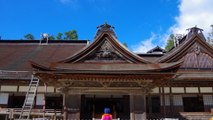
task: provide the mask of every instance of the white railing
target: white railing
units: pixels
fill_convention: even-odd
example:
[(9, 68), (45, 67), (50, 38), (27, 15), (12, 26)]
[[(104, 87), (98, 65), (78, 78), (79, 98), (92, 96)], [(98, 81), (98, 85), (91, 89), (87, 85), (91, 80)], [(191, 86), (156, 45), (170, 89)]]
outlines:
[(0, 70), (0, 79), (30, 79), (32, 74), (32, 72), (26, 71), (14, 71)]
[[(58, 110), (50, 109), (46, 109), (45, 111), (42, 109), (32, 109), (31, 116), (33, 116), (36, 120), (36, 118), (45, 116), (45, 117), (49, 119), (47, 120), (55, 119), (57, 117), (63, 117), (63, 115), (62, 111)], [(22, 109), (20, 108), (0, 108), (0, 115), (5, 115), (9, 118), (7, 119), (11, 119), (18, 118), (20, 114)]]

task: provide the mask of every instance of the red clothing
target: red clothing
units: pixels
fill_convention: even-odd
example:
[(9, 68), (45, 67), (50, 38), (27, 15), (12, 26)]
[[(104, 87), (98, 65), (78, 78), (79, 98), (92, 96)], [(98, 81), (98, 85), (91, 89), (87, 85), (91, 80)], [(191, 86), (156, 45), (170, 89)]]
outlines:
[(112, 115), (110, 114), (103, 114), (102, 116), (102, 120), (112, 120)]

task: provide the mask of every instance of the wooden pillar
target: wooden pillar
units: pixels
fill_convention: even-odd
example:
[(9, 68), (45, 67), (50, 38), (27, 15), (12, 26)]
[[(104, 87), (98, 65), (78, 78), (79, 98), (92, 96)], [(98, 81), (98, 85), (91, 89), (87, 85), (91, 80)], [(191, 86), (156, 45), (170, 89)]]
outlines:
[(65, 94), (65, 101), (64, 101), (67, 112), (66, 119), (71, 120), (71, 119), (75, 119), (79, 120), (80, 118), (80, 113), (81, 99), (81, 95), (75, 95)]
[(65, 103), (66, 95), (68, 93), (64, 93), (62, 94), (63, 96), (63, 120), (67, 120), (67, 108)]
[(117, 118), (117, 114), (115, 109), (115, 105), (113, 103), (113, 118)]
[[(169, 85), (169, 100), (170, 100), (170, 111), (171, 113), (174, 113), (174, 102), (173, 102), (173, 94), (172, 94), (171, 84)], [(171, 83), (171, 82), (170, 82)]]
[(150, 109), (147, 110), (150, 110), (146, 112), (152, 113), (152, 103), (151, 94), (148, 94), (148, 105), (146, 106)]
[(162, 99), (163, 103), (162, 101), (163, 105), (163, 114), (165, 118), (166, 107), (165, 109), (165, 98), (164, 87), (162, 87)]
[(130, 119), (133, 120), (145, 120), (146, 118), (146, 96), (144, 95), (130, 95)]
[(46, 96), (47, 90), (47, 86), (44, 82), (44, 89), (45, 91), (43, 101), (44, 102), (43, 109), (43, 118), (45, 118), (46, 108)]

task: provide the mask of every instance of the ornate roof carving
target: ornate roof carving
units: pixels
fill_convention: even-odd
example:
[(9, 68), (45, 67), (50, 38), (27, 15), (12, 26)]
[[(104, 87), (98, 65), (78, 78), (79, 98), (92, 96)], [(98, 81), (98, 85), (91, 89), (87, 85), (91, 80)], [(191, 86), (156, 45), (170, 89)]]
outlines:
[(88, 56), (87, 60), (84, 61), (86, 62), (99, 61), (99, 62), (103, 61), (108, 62), (106, 61), (117, 62), (115, 61), (125, 62), (125, 59), (123, 55), (122, 55), (116, 50), (115, 49), (110, 43), (108, 43), (110, 42), (105, 39), (103, 43), (95, 52), (95, 53), (92, 54)]
[(207, 54), (202, 51), (204, 50), (201, 50), (200, 46), (196, 45), (195, 45), (193, 49), (182, 58), (184, 61), (181, 67), (182, 68), (197, 69), (213, 69), (213, 58)]
[(117, 37), (114, 31), (114, 26), (112, 26), (108, 24), (105, 22), (105, 24), (98, 26), (97, 29), (98, 29), (96, 35), (95, 36), (95, 40), (101, 33), (106, 32), (110, 33), (111, 35), (117, 39)]

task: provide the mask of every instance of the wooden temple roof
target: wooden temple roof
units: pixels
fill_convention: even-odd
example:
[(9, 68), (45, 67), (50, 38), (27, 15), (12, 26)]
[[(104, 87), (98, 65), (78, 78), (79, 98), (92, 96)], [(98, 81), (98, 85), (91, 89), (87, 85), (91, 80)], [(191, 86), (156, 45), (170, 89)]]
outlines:
[(166, 53), (166, 51), (160, 47), (158, 46), (157, 46), (152, 49), (148, 51), (146, 52), (148, 53), (138, 53), (137, 55), (147, 60), (152, 62), (153, 63), (156, 61)]
[[(184, 85), (184, 83), (197, 84), (201, 81), (207, 81), (207, 83), (212, 82), (213, 76), (213, 47), (206, 42), (201, 29), (194, 27), (189, 29), (189, 33), (181, 39), (179, 41), (178, 45), (168, 52), (166, 54), (163, 49), (157, 46), (145, 54), (136, 54), (130, 51), (117, 40), (117, 37), (112, 26), (105, 24), (98, 27), (98, 30), (94, 40), (89, 46), (88, 41), (82, 40), (65, 41), (61, 40), (49, 41), (48, 45), (40, 45), (38, 40), (31, 41), (3, 40), (0, 41), (0, 70), (17, 71), (31, 71), (36, 70), (36, 74), (48, 80), (48, 82), (55, 81), (54, 77), (61, 79), (57, 82), (64, 84), (59, 82), (64, 78), (72, 80), (70, 81), (81, 80), (89, 80), (97, 78), (97, 79), (110, 80), (114, 79), (116, 83), (111, 84), (108, 86), (117, 86), (125, 84), (119, 82), (120, 79), (127, 82), (131, 86), (143, 86), (140, 82), (136, 85), (127, 79), (137, 79), (138, 81), (148, 81), (151, 79), (156, 80), (159, 78), (163, 78), (159, 81), (163, 83), (163, 79), (167, 80), (172, 78), (173, 85)], [(0, 71), (0, 78), (11, 79), (11, 74)], [(15, 74), (18, 76), (26, 76), (25, 73)], [(72, 85), (78, 85), (74, 82), (71, 82)], [(159, 50), (163, 54), (158, 54)], [(98, 82), (93, 84), (99, 84)]]
[[(204, 68), (208, 68), (209, 64), (207, 64), (212, 62), (213, 52), (213, 47), (207, 43), (202, 33), (198, 32), (192, 33), (190, 30), (189, 33), (183, 39), (185, 40), (179, 40), (183, 42), (174, 48), (169, 52), (168, 52), (163, 56), (154, 62), (164, 63), (175, 62), (182, 60), (184, 61), (184, 64), (182, 66), (182, 68), (196, 68), (200, 69)], [(204, 63), (207, 62), (206, 66), (205, 67)], [(190, 28), (193, 30), (196, 28), (192, 28)], [(198, 30), (202, 30), (201, 29), (197, 28)], [(199, 63), (199, 67), (198, 65)]]
[(213, 79), (213, 47), (207, 43), (205, 38), (202, 33), (202, 29), (196, 28), (198, 27), (194, 27), (189, 29), (189, 33), (179, 41), (182, 41), (175, 47), (170, 51), (156, 61), (156, 62), (163, 63), (168, 63), (172, 62), (183, 61), (183, 63), (177, 73), (177, 75), (172, 84), (174, 85), (177, 84), (181, 84), (183, 87), (185, 83), (190, 82), (194, 84), (201, 85), (199, 82), (205, 81), (210, 85)]
[(33, 61), (31, 63), (34, 68), (41, 71), (100, 71), (136, 71), (134, 72), (143, 71), (153, 71), (158, 72), (168, 70), (168, 69), (172, 71), (171, 68), (175, 68), (180, 65), (180, 62), (168, 63), (153, 63), (135, 54), (130, 51), (120, 43), (119, 43), (111, 26), (107, 24), (105, 24), (100, 27), (104, 27), (98, 30), (98, 33), (95, 38), (94, 42), (80, 51), (73, 55), (63, 60), (57, 62), (51, 63), (47, 66), (37, 63)]
[(157, 46), (152, 49), (148, 51), (147, 52), (147, 53), (160, 54), (166, 53), (166, 50), (165, 50), (158, 46)]
[[(182, 62), (181, 61), (168, 63), (153, 63), (145, 59), (130, 51), (118, 41), (113, 29), (111, 25), (105, 24), (98, 28), (98, 31), (93, 42), (88, 46), (71, 56), (57, 62), (52, 62), (47, 65), (43, 65), (38, 62), (31, 61), (32, 66), (36, 72), (36, 75), (47, 83), (53, 85), (57, 87), (62, 87), (74, 88), (94, 86), (95, 87), (101, 87), (98, 89), (102, 89), (102, 87), (106, 86), (110, 89), (114, 89), (113, 86), (124, 88), (129, 87), (128, 89), (131, 89), (136, 88), (143, 91), (145, 89), (151, 89), (157, 86), (161, 85), (174, 76), (179, 68)], [(104, 84), (107, 83), (107, 85)]]
[(195, 34), (190, 34), (190, 37), (185, 37), (185, 40), (178, 46), (167, 53), (155, 62), (164, 63), (168, 63), (172, 62), (183, 61), (183, 64), (181, 65), (181, 69), (188, 70), (201, 70), (199, 71), (205, 70), (209, 70), (209, 71), (213, 70), (213, 47), (207, 43), (203, 35), (200, 35), (200, 33), (193, 33)]
[(39, 40), (0, 40), (0, 70), (19, 71), (32, 71), (32, 67), (29, 63), (30, 60), (44, 64), (61, 60), (61, 58), (65, 58), (71, 55), (72, 55), (83, 48), (88, 44), (88, 41), (84, 40), (74, 40), (70, 41), (60, 40), (49, 40), (49, 41), (48, 45), (41, 45), (39, 44)]

